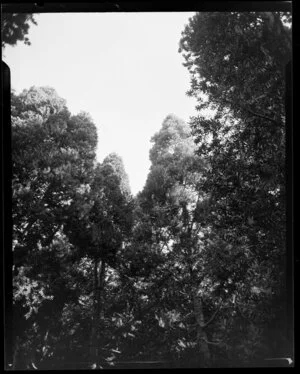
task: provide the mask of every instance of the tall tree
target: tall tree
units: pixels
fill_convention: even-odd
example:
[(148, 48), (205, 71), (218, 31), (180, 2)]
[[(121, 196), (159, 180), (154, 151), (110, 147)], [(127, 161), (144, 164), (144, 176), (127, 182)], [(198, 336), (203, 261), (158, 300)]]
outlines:
[(14, 239), (16, 244), (15, 251), (15, 265), (22, 264), (23, 259), (18, 257), (22, 252), (35, 251), (38, 244), (45, 245), (50, 244), (54, 234), (58, 231), (62, 224), (62, 218), (66, 209), (74, 196), (74, 189), (78, 188), (83, 181), (89, 182), (89, 174), (93, 167), (97, 137), (95, 126), (84, 113), (72, 117), (65, 107), (64, 100), (60, 99), (52, 88), (33, 88), (28, 91), (24, 91), (18, 98), (13, 96), (12, 119), (13, 205)]
[[(218, 237), (231, 248), (229, 254), (236, 250), (241, 259), (249, 259), (243, 267), (238, 260), (234, 269), (229, 267), (225, 279), (235, 282), (236, 296), (237, 313), (246, 316), (247, 338), (244, 342), (244, 350), (239, 348), (242, 357), (265, 353), (281, 355), (290, 354), (284, 335), (285, 303), (285, 188), (285, 65), (291, 58), (291, 40), (290, 13), (273, 12), (239, 12), (215, 13), (197, 13), (190, 21), (183, 32), (180, 47), (191, 75), (191, 88), (188, 94), (197, 97), (199, 116), (191, 119), (199, 154), (207, 161), (208, 166), (205, 171), (201, 190), (211, 193), (213, 203), (207, 218)], [(254, 341), (259, 342), (264, 340), (266, 344), (257, 351), (250, 348)], [(215, 110), (209, 118), (204, 112), (208, 108)], [(275, 335), (278, 343), (277, 347), (272, 347)]]
[[(141, 241), (136, 243), (137, 248), (146, 239), (149, 247), (144, 249), (147, 258), (153, 252), (157, 254), (159, 261), (152, 264), (152, 272), (150, 276), (151, 284), (146, 292), (155, 304), (152, 312), (162, 330), (167, 329), (169, 337), (166, 348), (176, 357), (188, 360), (188, 354), (192, 354), (195, 358), (194, 365), (210, 365), (211, 356), (207, 333), (207, 327), (214, 319), (213, 314), (220, 306), (219, 298), (204, 288), (209, 274), (206, 262), (207, 257), (202, 238), (206, 230), (204, 211), (209, 199), (209, 194), (203, 193), (199, 189), (205, 164), (200, 157), (194, 154), (196, 147), (189, 126), (174, 115), (168, 115), (164, 121), (161, 130), (152, 138), (153, 146), (150, 152), (150, 158), (152, 163), (149, 175), (144, 189), (138, 197), (140, 206), (145, 215), (148, 219), (143, 218), (140, 226), (149, 239), (141, 237)], [(209, 305), (209, 309), (204, 307), (204, 301)], [(146, 221), (150, 227), (145, 230)]]
[[(57, 294), (53, 295), (53, 291), (59, 291), (57, 287), (52, 288), (49, 279), (53, 280), (60, 272), (60, 252), (64, 247), (67, 255), (69, 246), (67, 239), (63, 240), (64, 245), (55, 244), (56, 238), (61, 232), (69, 205), (76, 196), (76, 189), (80, 188), (83, 181), (88, 184), (90, 180), (90, 173), (93, 168), (97, 135), (95, 126), (86, 114), (71, 116), (66, 107), (65, 103), (52, 88), (47, 87), (33, 88), (24, 91), (19, 95), (12, 94), (12, 191), (14, 282), (14, 312), (16, 348), (23, 346), (23, 350), (18, 351), (25, 356), (28, 352), (26, 345), (36, 344), (26, 338), (24, 334), (27, 328), (36, 336), (40, 334), (33, 330), (41, 328), (41, 314), (37, 315), (39, 309), (47, 299), (55, 297), (55, 304)], [(47, 331), (45, 321), (41, 331), (43, 337)], [(19, 365), (16, 357), (16, 368)]]
[(102, 164), (98, 164), (94, 170), (94, 175), (90, 190), (77, 191), (81, 194), (70, 206), (68, 216), (68, 221), (63, 229), (77, 249), (80, 257), (87, 255), (93, 260), (93, 277), (94, 281), (93, 292), (94, 307), (93, 321), (91, 331), (91, 358), (97, 366), (103, 358), (102, 352), (104, 341), (105, 307), (104, 303), (105, 285), (105, 281), (108, 268), (116, 266), (116, 256), (130, 236), (132, 221), (132, 199), (130, 193), (128, 182), (128, 178), (123, 165), (122, 159), (117, 154), (111, 154), (105, 158)]

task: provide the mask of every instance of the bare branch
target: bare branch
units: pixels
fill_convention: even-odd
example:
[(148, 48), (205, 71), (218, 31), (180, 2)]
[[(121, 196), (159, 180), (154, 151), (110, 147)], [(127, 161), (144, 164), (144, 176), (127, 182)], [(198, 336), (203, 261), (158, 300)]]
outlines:
[(227, 344), (222, 341), (215, 342), (211, 342), (207, 340), (203, 337), (199, 338), (204, 341), (208, 344), (214, 345)]

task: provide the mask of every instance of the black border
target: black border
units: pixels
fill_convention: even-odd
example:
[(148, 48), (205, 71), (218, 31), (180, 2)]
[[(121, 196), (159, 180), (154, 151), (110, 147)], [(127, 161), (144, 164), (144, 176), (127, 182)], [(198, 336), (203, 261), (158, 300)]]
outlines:
[(169, 1), (127, 1), (123, 0), (111, 1), (102, 1), (95, 2), (54, 2), (18, 3), (10, 4), (6, 2), (2, 4), (2, 8), (3, 12), (34, 13), (57, 12), (154, 12), (158, 11), (162, 12), (205, 11), (291, 11), (291, 1), (203, 1), (187, 0), (179, 2)]
[(12, 355), (12, 272), (4, 270), (6, 269), (12, 269), (13, 261), (13, 257), (11, 249), (12, 241), (12, 215), (11, 202), (12, 198), (11, 181), (11, 107), (11, 98), (10, 70), (7, 64), (2, 61), (1, 72), (2, 83), (1, 114), (2, 123), (1, 130), (1, 161), (2, 196), (1, 201), (2, 223), (1, 227), (2, 251), (3, 270), (4, 292), (4, 298), (3, 296), (4, 305), (3, 309), (4, 313), (4, 340), (3, 344), (5, 353), (4, 362), (11, 361)]
[[(300, 46), (295, 43), (295, 31), (297, 24), (294, 20), (294, 10), (295, 4), (290, 1), (205, 1), (194, 1), (186, 0), (179, 3), (162, 1), (158, 2), (150, 1), (124, 1), (77, 2), (58, 2), (14, 3), (6, 2), (1, 5), (1, 12), (16, 13), (48, 13), (81, 12), (160, 12), (233, 11), (293, 11), (293, 49)], [(287, 205), (287, 286), (287, 307), (288, 327), (287, 336), (291, 346), (291, 352), (295, 353), (294, 338), (295, 319), (294, 306), (294, 277), (296, 273), (295, 264), (299, 264), (299, 259), (294, 252), (294, 233), (293, 229), (294, 219), (293, 205), (294, 201), (293, 176), (293, 125), (294, 121), (293, 92), (293, 83), (294, 75), (299, 76), (295, 68), (295, 52), (292, 60), (288, 63), (285, 70), (286, 76), (286, 144), (287, 148), (286, 159)], [(10, 69), (2, 60), (2, 92), (1, 107), (2, 129), (1, 133), (2, 169), (2, 195), (1, 204), (3, 221), (1, 234), (3, 250), (3, 269), (12, 268), (12, 252), (7, 250), (11, 247), (12, 240), (11, 193), (11, 157), (10, 94), (11, 90), (10, 83)], [(4, 289), (4, 350), (6, 363), (11, 362), (12, 354), (12, 338), (11, 334), (12, 328), (12, 272), (3, 271)], [(257, 363), (258, 367), (267, 367), (261, 363)], [(279, 366), (286, 366), (285, 364)]]

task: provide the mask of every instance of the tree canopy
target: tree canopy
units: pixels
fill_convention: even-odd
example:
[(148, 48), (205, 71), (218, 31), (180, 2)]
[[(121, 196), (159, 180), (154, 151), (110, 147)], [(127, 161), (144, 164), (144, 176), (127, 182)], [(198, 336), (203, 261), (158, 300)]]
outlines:
[(289, 13), (270, 12), (204, 12), (195, 14), (182, 32), (180, 49), (191, 76), (191, 86), (188, 94), (196, 97), (198, 114), (186, 122), (173, 114), (166, 115), (158, 132), (153, 135), (149, 155), (151, 164), (144, 188), (133, 197), (122, 157), (115, 153), (108, 154), (100, 163), (96, 158), (97, 128), (89, 113), (70, 114), (64, 99), (51, 87), (32, 87), (18, 94), (12, 93), (12, 147), (13, 279), (13, 369), (66, 369), (133, 368), (156, 364), (160, 367), (245, 367), (258, 362), (268, 366), (267, 358), (292, 356), (292, 344), (287, 333), (286, 298), (286, 238), (285, 103), (285, 66), (291, 55), (291, 21)]
[[(285, 188), (285, 67), (291, 56), (291, 32), (290, 25), (283, 22), (289, 15), (278, 13), (219, 13), (197, 13), (184, 30), (180, 44), (188, 68), (191, 73), (191, 88), (189, 93), (198, 99), (199, 116), (192, 118), (190, 123), (198, 146), (197, 152), (209, 162), (205, 172), (201, 189), (211, 193), (213, 203), (208, 219), (224, 240), (234, 246), (241, 246), (247, 258), (247, 267), (241, 269), (245, 276), (243, 288), (248, 282), (248, 291), (243, 293), (251, 304), (253, 299), (257, 300), (256, 310), (258, 321), (262, 318), (265, 330), (272, 329), (276, 319), (282, 327), (285, 323), (285, 293), (286, 219)], [(286, 334), (277, 340), (284, 353), (286, 346)], [(211, 118), (207, 118), (202, 111), (210, 106), (214, 111)], [(271, 310), (267, 318), (263, 311)], [(251, 312), (252, 307), (248, 306), (247, 313)], [(251, 271), (252, 279), (246, 277)], [(252, 324), (256, 320), (249, 318)], [(256, 288), (258, 283), (263, 288)]]

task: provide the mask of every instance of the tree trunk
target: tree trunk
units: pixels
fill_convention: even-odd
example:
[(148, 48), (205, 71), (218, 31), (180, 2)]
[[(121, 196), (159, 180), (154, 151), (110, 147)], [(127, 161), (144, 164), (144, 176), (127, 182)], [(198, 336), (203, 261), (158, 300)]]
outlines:
[(97, 323), (97, 332), (96, 330), (98, 344), (101, 346), (102, 341), (101, 336), (101, 325), (103, 325), (104, 314), (104, 310), (103, 306), (104, 302), (103, 300), (104, 292), (104, 286), (105, 268), (106, 264), (105, 264), (104, 260), (101, 260), (99, 264), (98, 281), (97, 303), (97, 313), (96, 317)]
[(12, 366), (12, 370), (16, 370), (18, 368), (17, 363), (18, 365), (19, 348), (19, 335), (18, 337), (17, 335), (16, 340), (14, 347), (13, 360)]
[(92, 362), (97, 365), (99, 365), (99, 348), (102, 344), (101, 340), (100, 326), (102, 321), (104, 317), (103, 300), (104, 283), (105, 271), (105, 265), (106, 265), (104, 260), (95, 260), (94, 263), (94, 312), (92, 324), (91, 335), (91, 347), (90, 351)]
[(97, 288), (98, 282), (98, 261), (96, 258), (94, 261), (94, 271), (93, 278), (94, 290), (93, 309), (92, 325), (91, 329), (90, 350), (90, 355), (92, 362), (96, 362), (97, 357), (96, 342), (96, 329), (97, 301), (97, 296), (98, 286)]
[(200, 356), (199, 359), (199, 364), (204, 367), (209, 367), (211, 359), (210, 351), (208, 343), (207, 335), (204, 328), (205, 321), (203, 311), (203, 305), (201, 296), (198, 294), (198, 290), (195, 288), (193, 297), (194, 307), (194, 311), (197, 324), (197, 344), (199, 351)]

